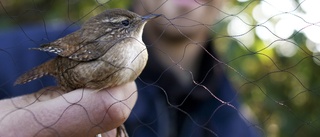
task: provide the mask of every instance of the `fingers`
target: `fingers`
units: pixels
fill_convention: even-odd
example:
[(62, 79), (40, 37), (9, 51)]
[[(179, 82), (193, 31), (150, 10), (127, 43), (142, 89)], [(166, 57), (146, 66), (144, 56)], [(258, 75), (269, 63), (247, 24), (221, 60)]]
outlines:
[[(58, 96), (60, 96), (65, 93), (61, 91), (60, 88), (56, 87), (46, 87), (35, 93), (26, 95), (3, 100), (0, 100), (0, 105), (5, 107), (1, 108), (1, 110), (2, 112), (7, 111), (14, 110), (18, 108), (22, 108), (33, 104), (37, 102), (43, 101), (47, 100), (52, 99)], [(0, 115), (1, 117), (1, 112)]]
[[(33, 104), (30, 103), (31, 97), (19, 102), (17, 98), (13, 100), (21, 105), (25, 103), (30, 104), (23, 107), (15, 110), (7, 109), (5, 115), (0, 115), (0, 136), (95, 136), (96, 134), (105, 132), (120, 126), (128, 117), (134, 105), (137, 98), (137, 89), (135, 83), (133, 82), (121, 86), (96, 92), (94, 90), (84, 89), (79, 89), (59, 96), (59, 92), (52, 94), (44, 95)], [(0, 102), (0, 105), (5, 104), (10, 104), (7, 102)]]

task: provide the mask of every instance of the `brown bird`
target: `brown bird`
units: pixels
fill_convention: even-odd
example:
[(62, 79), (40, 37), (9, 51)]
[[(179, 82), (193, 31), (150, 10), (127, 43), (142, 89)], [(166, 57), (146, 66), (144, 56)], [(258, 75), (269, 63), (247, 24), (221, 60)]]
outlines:
[(98, 15), (91, 18), (83, 24), (80, 29), (68, 35), (53, 42), (43, 45), (39, 48), (33, 48), (33, 49), (50, 52), (57, 54), (57, 57), (42, 64), (34, 68), (21, 76), (16, 80), (15, 85), (19, 84), (23, 84), (39, 78), (46, 75), (50, 75), (56, 78), (58, 85), (63, 91), (68, 92), (80, 88), (102, 89), (117, 86), (135, 80), (144, 68), (148, 58), (146, 47), (142, 40), (142, 34), (144, 26), (148, 20), (161, 16), (157, 14), (151, 14), (143, 17), (135, 13), (122, 9), (111, 9), (105, 11)]

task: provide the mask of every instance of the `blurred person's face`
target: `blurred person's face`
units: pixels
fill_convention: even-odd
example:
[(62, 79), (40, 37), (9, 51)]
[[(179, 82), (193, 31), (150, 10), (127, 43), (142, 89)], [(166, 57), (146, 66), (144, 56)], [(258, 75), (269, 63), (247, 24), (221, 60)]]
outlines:
[(195, 35), (209, 31), (207, 27), (209, 27), (215, 22), (215, 18), (217, 18), (222, 0), (135, 0), (133, 5), (134, 11), (142, 15), (145, 15), (151, 13), (162, 14), (166, 17), (162, 17), (158, 18), (156, 22), (150, 23), (147, 27), (153, 31), (159, 31), (156, 33), (161, 33), (165, 30), (165, 35), (174, 37), (178, 35), (182, 32), (184, 35), (189, 36)]

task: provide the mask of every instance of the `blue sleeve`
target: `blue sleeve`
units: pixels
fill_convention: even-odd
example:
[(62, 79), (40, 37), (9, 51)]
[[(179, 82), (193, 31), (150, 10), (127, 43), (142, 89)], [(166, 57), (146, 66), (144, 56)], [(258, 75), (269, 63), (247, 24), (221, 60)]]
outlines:
[[(155, 85), (146, 85), (136, 80), (138, 87), (138, 100), (130, 116), (126, 122), (125, 125), (128, 132), (129, 136), (136, 137), (156, 136), (165, 137), (175, 136), (178, 137), (216, 137), (259, 137), (258, 130), (255, 126), (250, 124), (247, 120), (244, 119), (238, 107), (239, 106), (235, 90), (224, 75), (219, 82), (220, 88), (214, 91), (218, 91), (214, 94), (220, 99), (230, 103), (230, 105), (222, 103), (218, 100), (213, 98), (207, 100), (200, 103), (194, 102), (197, 106), (195, 111), (185, 113), (186, 117), (183, 120), (177, 121), (178, 117), (172, 117), (172, 111), (184, 112), (177, 106), (172, 106), (168, 104), (167, 99), (162, 88)], [(181, 122), (183, 126), (180, 131), (176, 131), (175, 125), (178, 124), (175, 122)]]
[(207, 137), (211, 136), (224, 137), (259, 137), (258, 130), (255, 125), (249, 122), (241, 113), (239, 109), (239, 105), (237, 93), (229, 81), (224, 75), (219, 78), (219, 87), (216, 91), (215, 95), (218, 99), (213, 98), (202, 103), (198, 109), (198, 110), (193, 113), (190, 113), (190, 117), (194, 119), (186, 119), (183, 130), (181, 137), (186, 136), (198, 136)]

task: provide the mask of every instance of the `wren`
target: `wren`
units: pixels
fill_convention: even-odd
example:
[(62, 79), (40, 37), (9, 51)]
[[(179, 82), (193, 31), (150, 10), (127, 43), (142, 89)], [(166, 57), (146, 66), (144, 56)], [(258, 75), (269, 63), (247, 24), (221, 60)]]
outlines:
[(16, 80), (14, 84), (23, 84), (42, 77), (46, 75), (50, 75), (56, 78), (59, 87), (65, 92), (69, 92), (75, 89), (81, 88), (102, 89), (117, 86), (134, 80), (140, 75), (146, 64), (148, 57), (148, 53), (145, 45), (142, 40), (143, 29), (147, 21), (160, 16), (157, 14), (151, 14), (146, 16), (142, 16), (124, 9), (109, 9), (91, 18), (83, 24), (80, 29), (64, 37), (50, 43), (42, 45), (38, 48), (32, 48), (34, 49), (54, 53), (58, 55), (57, 57), (42, 64), (25, 73)]
[(80, 29), (68, 35), (53, 42), (43, 45), (39, 48), (33, 48), (33, 49), (50, 52), (57, 54), (57, 57), (42, 64), (36, 67), (19, 77), (14, 84), (23, 84), (39, 78), (46, 75), (50, 75), (56, 78), (58, 84), (65, 92), (80, 88), (84, 88), (101, 89), (120, 85), (136, 79), (144, 68), (148, 58), (148, 53), (142, 39), (143, 28), (147, 21), (161, 15), (155, 14), (151, 14), (146, 16), (142, 16), (124, 9), (109, 9), (91, 18), (83, 24)]

